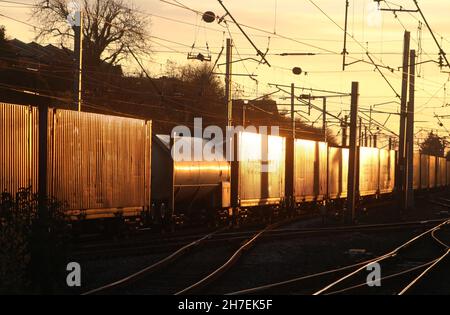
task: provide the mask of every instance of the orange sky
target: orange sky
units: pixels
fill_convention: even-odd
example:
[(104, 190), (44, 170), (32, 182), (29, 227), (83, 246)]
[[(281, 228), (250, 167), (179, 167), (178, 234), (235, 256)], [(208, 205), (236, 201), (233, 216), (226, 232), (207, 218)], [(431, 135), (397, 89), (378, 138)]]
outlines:
[[(265, 33), (259, 30), (244, 28), (262, 52), (267, 49), (270, 35), (269, 53), (267, 57), (272, 67), (250, 62), (236, 64), (233, 70), (237, 73), (257, 73), (259, 84), (246, 77), (235, 78), (236, 88), (240, 90), (243, 97), (254, 98), (272, 90), (267, 83), (294, 84), (304, 87), (349, 92), (352, 81), (360, 81), (360, 108), (367, 109), (370, 105), (397, 100), (395, 94), (371, 65), (359, 63), (348, 67), (345, 73), (341, 71), (342, 64), (343, 32), (308, 0), (225, 0), (225, 4), (239, 23), (265, 30), (272, 34)], [(154, 53), (145, 64), (154, 76), (164, 75), (164, 66), (168, 59), (183, 64), (189, 62), (186, 56), (195, 40), (197, 50), (204, 50), (208, 41), (214, 61), (225, 39), (229, 36), (227, 28), (216, 23), (206, 24), (193, 12), (156, 0), (134, 0), (135, 4), (143, 11), (153, 14), (150, 27)], [(418, 14), (398, 13), (398, 19), (390, 12), (379, 13), (372, 0), (350, 0), (348, 31), (371, 52), (376, 61), (397, 69), (401, 65), (404, 29), (401, 23), (412, 33), (412, 48), (418, 49)], [(443, 107), (449, 100), (446, 94), (448, 74), (442, 73), (435, 64), (429, 63), (417, 69), (421, 77), (416, 80), (416, 133), (422, 128), (439, 130), (441, 135), (449, 136), (433, 116), (449, 114), (449, 107)], [(420, 0), (419, 4), (446, 52), (450, 46), (450, 0)], [(312, 0), (340, 26), (344, 25), (345, 0)], [(9, 36), (32, 42), (34, 33), (32, 28), (0, 16), (0, 24), (6, 25)], [(243, 58), (256, 55), (253, 49), (234, 24), (230, 24), (229, 29), (236, 45), (235, 59), (239, 59), (238, 52)], [(182, 4), (199, 11), (209, 10), (223, 16), (224, 12), (217, 0), (178, 0)], [(438, 50), (425, 26), (423, 26), (421, 60), (437, 59)], [(29, 18), (29, 9), (0, 2), (0, 13), (24, 21)], [(349, 98), (329, 99), (328, 109), (336, 114), (349, 108)], [(348, 41), (349, 61), (365, 58), (362, 47), (349, 37)], [(401, 72), (383, 71), (397, 92), (401, 92)], [(284, 57), (273, 55), (281, 52), (306, 52), (321, 53), (316, 56)], [(392, 0), (389, 5), (396, 9), (394, 3), (410, 9), (415, 8), (413, 0)], [(398, 133), (398, 116), (393, 115), (386, 126)], [(396, 112), (399, 105), (390, 104), (377, 107), (379, 111)], [(292, 75), (291, 68), (297, 65), (309, 74), (300, 76)], [(384, 114), (374, 114), (374, 118), (384, 123), (388, 116)], [(312, 112), (310, 120), (314, 122), (320, 113)], [(449, 120), (442, 120), (450, 130)], [(31, 24), (39, 25), (36, 21), (29, 20)], [(20, 0), (31, 4), (32, 0)], [(386, 4), (382, 2), (381, 7), (387, 8)], [(291, 38), (291, 40), (282, 38), (278, 35)], [(223, 56), (219, 63), (224, 61)]]

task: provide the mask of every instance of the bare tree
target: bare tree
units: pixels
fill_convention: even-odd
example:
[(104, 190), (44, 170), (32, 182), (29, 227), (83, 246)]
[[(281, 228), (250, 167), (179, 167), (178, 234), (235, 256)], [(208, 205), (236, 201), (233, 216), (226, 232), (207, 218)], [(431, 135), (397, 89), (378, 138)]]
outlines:
[[(150, 20), (148, 16), (136, 9), (133, 5), (121, 0), (77, 0), (82, 3), (83, 15), (84, 57), (87, 63), (96, 66), (105, 63), (117, 65), (127, 58), (129, 53), (128, 48), (137, 54), (146, 54), (150, 53), (148, 41)], [(73, 40), (72, 26), (67, 21), (73, 7), (74, 0), (38, 0), (31, 16), (39, 23), (40, 27), (36, 35), (36, 39), (40, 40), (52, 37), (58, 38), (63, 46), (70, 45)]]

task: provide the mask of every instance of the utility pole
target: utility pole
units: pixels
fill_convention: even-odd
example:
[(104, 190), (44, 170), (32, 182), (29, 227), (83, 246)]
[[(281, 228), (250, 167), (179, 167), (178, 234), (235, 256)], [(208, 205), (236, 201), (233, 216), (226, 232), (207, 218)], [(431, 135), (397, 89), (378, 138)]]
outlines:
[(295, 113), (295, 86), (293, 82), (291, 85), (291, 120), (292, 136), (294, 140), (296, 136), (296, 132)]
[(349, 0), (346, 0), (345, 16), (345, 20), (344, 37), (344, 46), (342, 54), (343, 55), (343, 59), (342, 70), (345, 71), (346, 63), (346, 55), (348, 54), (347, 49), (347, 38), (348, 20), (348, 16)]
[(75, 66), (74, 91), (74, 99), (75, 105), (78, 111), (81, 111), (82, 99), (82, 85), (83, 63), (83, 9), (80, 7), (80, 11), (76, 13), (75, 22), (73, 26), (74, 34), (74, 60)]
[(324, 138), (324, 142), (327, 142), (327, 132), (326, 134), (327, 128), (327, 121), (326, 123), (327, 115), (327, 98), (325, 97), (323, 97), (323, 111), (322, 116), (323, 120), (322, 129)]
[(290, 135), (286, 138), (286, 156), (285, 179), (285, 183), (286, 205), (288, 211), (293, 211), (295, 207), (294, 186), (294, 176), (293, 172), (295, 165), (294, 166), (295, 146), (296, 129), (295, 118), (295, 86), (293, 82), (291, 85), (291, 131)]
[(410, 77), (409, 86), (409, 96), (407, 126), (407, 164), (407, 181), (405, 185), (407, 189), (406, 196), (406, 208), (409, 209), (415, 208), (414, 207), (413, 175), (414, 169), (413, 162), (414, 164), (414, 140), (415, 98), (415, 63), (416, 51), (411, 49), (410, 53), (409, 72)]
[(225, 89), (225, 93), (227, 108), (227, 127), (231, 127), (233, 123), (232, 116), (232, 56), (233, 44), (232, 39), (228, 38), (226, 42), (226, 66)]
[(406, 128), (407, 108), (408, 86), (408, 80), (409, 72), (408, 66), (409, 62), (410, 40), (410, 32), (406, 31), (405, 30), (404, 37), (403, 64), (402, 71), (402, 80), (401, 103), (400, 121), (399, 140), (399, 149), (397, 186), (400, 197), (401, 202), (400, 203), (402, 211), (406, 208), (404, 195), (405, 189), (406, 165), (405, 161), (406, 151)]
[(357, 178), (357, 124), (358, 108), (359, 86), (359, 82), (352, 82), (351, 108), (350, 129), (350, 147), (349, 154), (348, 177), (348, 184), (347, 209), (351, 214), (351, 218), (352, 224), (355, 220), (356, 209), (356, 196), (357, 188), (356, 190)]
[[(239, 205), (239, 168), (238, 135), (234, 133), (230, 135), (229, 139), (227, 135), (227, 157), (230, 162), (231, 174), (231, 187), (230, 191), (231, 199), (231, 209), (233, 220), (237, 218), (238, 213), (237, 213)], [(227, 129), (226, 133), (228, 136), (228, 130), (230, 130), (233, 125), (232, 96), (232, 61), (233, 44), (232, 39), (228, 38), (226, 42), (226, 64), (225, 87), (225, 98), (227, 110)]]

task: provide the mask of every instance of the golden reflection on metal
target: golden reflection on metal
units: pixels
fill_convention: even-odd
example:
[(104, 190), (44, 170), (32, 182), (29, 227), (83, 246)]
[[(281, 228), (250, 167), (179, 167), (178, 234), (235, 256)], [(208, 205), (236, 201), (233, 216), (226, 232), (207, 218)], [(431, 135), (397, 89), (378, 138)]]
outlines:
[(144, 208), (150, 206), (151, 128), (151, 122), (146, 122), (141, 120), (66, 110), (49, 110), (49, 130), (53, 130), (52, 138), (49, 142), (49, 161), (53, 164), (49, 168), (49, 178), (53, 179), (49, 184), (49, 193), (58, 199), (67, 202), (69, 210), (78, 210), (110, 208), (116, 209), (138, 207)]
[(379, 150), (375, 148), (360, 147), (360, 151), (359, 191), (361, 196), (371, 195), (376, 194), (379, 189)]
[[(224, 165), (226, 164), (220, 165), (202, 165), (199, 163), (203, 163), (203, 162), (191, 162), (197, 164), (184, 165), (180, 165), (180, 163), (192, 163), (190, 162), (176, 162), (174, 169), (177, 171), (192, 171), (196, 170), (203, 171), (224, 172), (228, 172), (229, 170), (229, 165)], [(204, 163), (208, 163), (209, 162), (205, 162)], [(225, 163), (227, 162), (223, 162), (221, 163)]]
[[(250, 206), (275, 204), (279, 203), (284, 196), (285, 160), (285, 155), (286, 145), (285, 138), (248, 132), (242, 132), (238, 134), (239, 152), (239, 193), (240, 205), (244, 207)], [(267, 147), (263, 155), (263, 136), (267, 136)], [(267, 157), (268, 161), (262, 161), (263, 156)]]
[(32, 192), (37, 193), (38, 165), (38, 150), (39, 146), (38, 139), (38, 112), (36, 108), (25, 106), (0, 103), (0, 135), (0, 163), (2, 170), (0, 173), (0, 192), (6, 191), (14, 195), (20, 188), (32, 187)]

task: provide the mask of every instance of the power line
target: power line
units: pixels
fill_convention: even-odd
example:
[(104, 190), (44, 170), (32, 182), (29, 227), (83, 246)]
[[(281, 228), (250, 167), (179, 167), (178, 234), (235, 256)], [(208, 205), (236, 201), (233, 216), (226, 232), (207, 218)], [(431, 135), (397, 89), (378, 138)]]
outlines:
[(450, 64), (447, 58), (446, 54), (437, 40), (430, 26), (423, 13), (423, 12), (419, 6), (417, 0), (413, 0), (421, 16), (433, 38), (436, 44), (439, 49), (439, 52), (446, 62), (448, 67), (450, 68)]
[[(357, 43), (366, 53), (368, 57), (370, 57), (370, 53), (369, 53), (368, 49), (365, 48), (363, 44), (356, 39), (352, 34), (350, 34), (332, 18), (319, 6), (312, 0), (306, 0), (308, 1), (314, 6), (328, 19), (335, 25), (353, 39), (353, 41)], [(379, 72), (381, 73), (379, 66), (378, 66), (373, 62), (372, 58), (370, 58), (372, 62), (376, 67)], [(392, 90), (392, 84), (388, 81), (384, 75), (382, 75), (391, 88)], [(380, 63), (386, 68), (391, 68), (386, 66), (383, 62)], [(397, 96), (398, 94), (399, 93), (395, 92)], [(359, 60), (362, 61), (364, 60)]]

